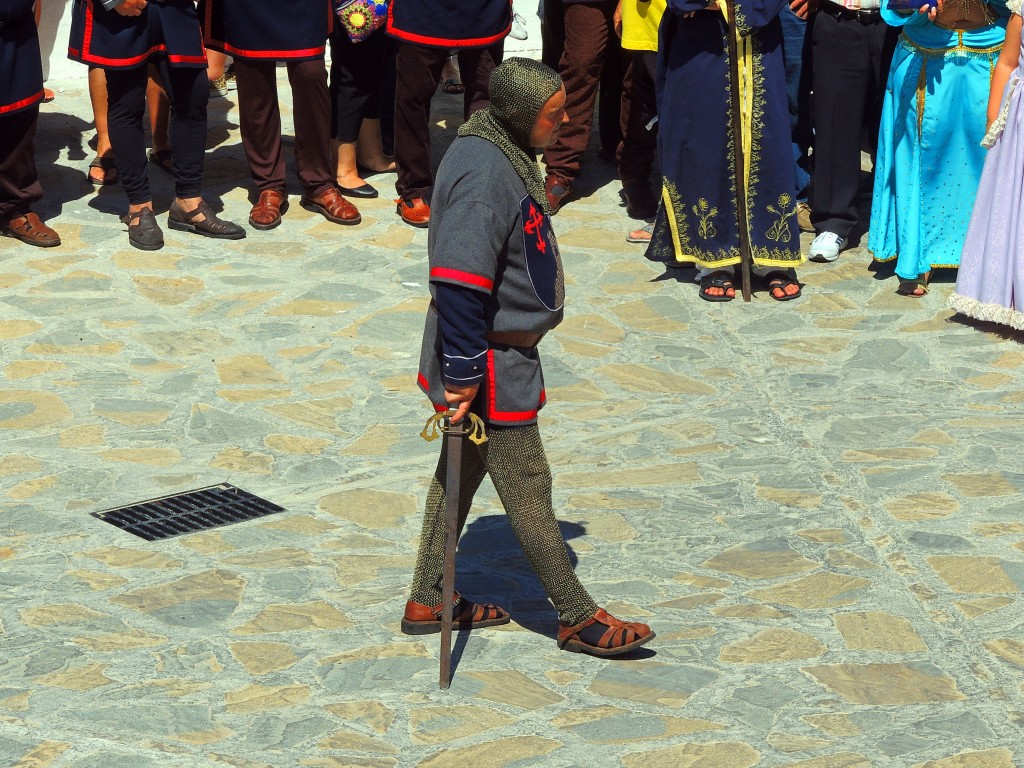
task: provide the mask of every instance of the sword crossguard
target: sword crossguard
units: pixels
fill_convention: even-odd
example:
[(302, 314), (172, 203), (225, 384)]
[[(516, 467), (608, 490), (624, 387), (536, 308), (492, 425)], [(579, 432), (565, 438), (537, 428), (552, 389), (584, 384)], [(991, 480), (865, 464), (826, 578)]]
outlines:
[(467, 414), (469, 424), (450, 425), (448, 420), (454, 411), (450, 411), (436, 413), (429, 418), (420, 434), (425, 441), (430, 442), (439, 438), (443, 433), (456, 430), (462, 432), (476, 445), (480, 445), (487, 441), (485, 424), (480, 417), (473, 413)]

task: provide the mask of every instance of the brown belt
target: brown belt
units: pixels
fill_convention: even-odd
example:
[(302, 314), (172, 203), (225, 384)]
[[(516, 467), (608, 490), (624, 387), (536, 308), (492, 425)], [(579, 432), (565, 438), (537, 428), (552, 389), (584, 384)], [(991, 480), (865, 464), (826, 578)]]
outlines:
[(535, 348), (543, 337), (543, 334), (539, 334), (526, 332), (501, 332), (489, 331), (487, 334), (488, 341), (494, 343), (515, 347), (526, 348)]

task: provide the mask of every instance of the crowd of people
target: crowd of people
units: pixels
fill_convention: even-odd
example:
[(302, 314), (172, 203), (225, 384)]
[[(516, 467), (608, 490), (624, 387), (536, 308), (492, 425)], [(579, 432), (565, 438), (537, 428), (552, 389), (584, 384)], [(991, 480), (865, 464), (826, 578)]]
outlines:
[[(1014, 210), (1007, 185), (986, 184), (985, 209), (971, 217), (987, 153), (1004, 166), (1015, 163), (1005, 137), (990, 136), (991, 154), (980, 144), (988, 129), (1013, 117), (1002, 97), (1016, 89), (1017, 13), (997, 0), (739, 0), (549, 0), (539, 3), (544, 61), (565, 82), (567, 124), (541, 153), (546, 200), (552, 214), (570, 202), (595, 125), (604, 155), (615, 160), (626, 214), (649, 222), (626, 238), (647, 245), (649, 259), (697, 265), (700, 298), (723, 302), (735, 298), (742, 200), (753, 272), (767, 281), (770, 297), (785, 302), (801, 295), (796, 269), (805, 259), (832, 263), (861, 230), (876, 261), (894, 261), (901, 295), (923, 297), (933, 269), (963, 265), (972, 282), (958, 288), (955, 307), (964, 312), (983, 272), (992, 273), (996, 250), (1004, 251), (1000, 292), (1010, 297), (1019, 255), (1014, 232), (992, 232), (1001, 219), (989, 209)], [(126, 195), (128, 240), (137, 249), (158, 249), (164, 244), (146, 174), (151, 163), (174, 175), (175, 187), (166, 226), (214, 238), (243, 239), (247, 229), (219, 217), (202, 198), (207, 101), (235, 85), (242, 142), (252, 177), (251, 229), (278, 227), (288, 207), (275, 68), (286, 66), (294, 116), (294, 157), (303, 206), (342, 226), (361, 222), (354, 200), (379, 196), (364, 176), (395, 171), (396, 214), (410, 226), (429, 227), (433, 186), (429, 118), (434, 91), (462, 93), (465, 120), (489, 103), (489, 75), (503, 58), (505, 37), (522, 22), (507, 0), (308, 0), (287, 4), (264, 0), (73, 0), (69, 57), (88, 66), (98, 150), (86, 174), (97, 185), (121, 183)], [(0, 231), (35, 246), (57, 246), (60, 236), (30, 209), (41, 195), (31, 150), (39, 103), (45, 99), (35, 29), (41, 0), (1, 0), (0, 5), (0, 151)], [(871, 153), (874, 169), (870, 221), (861, 220), (862, 149)], [(808, 249), (801, 249), (800, 230), (815, 234)], [(730, 90), (743, 94), (735, 121)], [(1019, 328), (1024, 322), (1011, 303), (1008, 316)], [(662, 178), (651, 180), (656, 157)], [(730, 60), (730, 36), (738, 61)]]

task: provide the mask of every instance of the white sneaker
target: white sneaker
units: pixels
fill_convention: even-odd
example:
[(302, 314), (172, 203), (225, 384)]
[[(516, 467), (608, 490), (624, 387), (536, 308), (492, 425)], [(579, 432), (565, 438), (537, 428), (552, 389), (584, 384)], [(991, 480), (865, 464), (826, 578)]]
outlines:
[(833, 262), (837, 260), (840, 252), (846, 243), (845, 239), (831, 232), (825, 232), (821, 233), (814, 239), (809, 248), (808, 256), (811, 261), (820, 262)]
[(513, 12), (513, 17), (511, 29), (509, 36), (510, 37), (517, 40), (524, 40), (528, 39), (528, 31), (525, 19), (518, 12)]

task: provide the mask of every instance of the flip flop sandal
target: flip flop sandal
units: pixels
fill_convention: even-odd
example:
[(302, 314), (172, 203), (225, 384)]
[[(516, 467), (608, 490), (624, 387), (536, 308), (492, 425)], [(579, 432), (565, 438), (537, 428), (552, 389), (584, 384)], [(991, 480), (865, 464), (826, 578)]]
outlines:
[(577, 625), (571, 627), (560, 623), (557, 641), (559, 648), (571, 652), (582, 653), (602, 657), (613, 656), (629, 652), (644, 645), (656, 636), (647, 624), (636, 622), (626, 622), (618, 619), (599, 608), (592, 617)]
[[(774, 272), (767, 275), (769, 296), (776, 301), (789, 301), (798, 298), (802, 295), (802, 290), (798, 281), (792, 276), (788, 274), (779, 272)], [(799, 288), (796, 293), (790, 295), (785, 293), (785, 288), (791, 285), (795, 285)], [(782, 296), (777, 296), (772, 292), (779, 288), (782, 292)]]
[(149, 161), (167, 173), (173, 176), (174, 172), (172, 160), (172, 150), (167, 149), (158, 151), (150, 150), (148, 157)]
[[(472, 629), (509, 624), (511, 615), (501, 607), (491, 604), (477, 604), (456, 593), (452, 625), (454, 630)], [(428, 606), (409, 601), (406, 606), (405, 615), (401, 621), (401, 629), (404, 634), (413, 635), (435, 634), (441, 631), (442, 605)]]
[[(119, 177), (114, 158), (112, 155), (102, 156), (97, 155), (88, 167), (87, 176), (88, 180), (95, 186), (104, 186), (118, 183)], [(102, 170), (104, 174), (102, 179), (95, 177), (90, 169), (95, 169)]]
[[(731, 280), (732, 276), (730, 273), (718, 271), (705, 276), (700, 280), (700, 284), (699, 296), (706, 301), (713, 302), (725, 302), (732, 301), (736, 295), (729, 296), (724, 292), (730, 289), (736, 290)], [(707, 293), (708, 289), (713, 287), (723, 289), (723, 295), (714, 295)]]
[[(899, 278), (899, 285), (897, 290), (897, 294), (914, 298), (921, 298), (928, 293), (928, 279), (919, 277), (915, 279)], [(914, 293), (918, 288), (922, 289), (922, 294)]]
[[(632, 243), (640, 243), (645, 244), (651, 241), (653, 233), (653, 224), (648, 224), (643, 227), (627, 234), (626, 241)], [(636, 234), (641, 232), (645, 233), (644, 237)]]
[(449, 78), (444, 81), (442, 85), (442, 89), (444, 93), (453, 95), (457, 94), (461, 94), (465, 92), (465, 88), (463, 84), (453, 78)]

